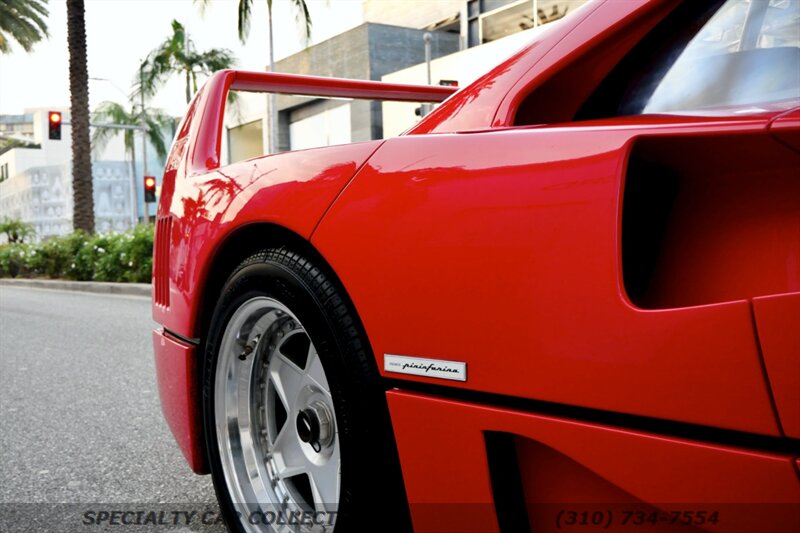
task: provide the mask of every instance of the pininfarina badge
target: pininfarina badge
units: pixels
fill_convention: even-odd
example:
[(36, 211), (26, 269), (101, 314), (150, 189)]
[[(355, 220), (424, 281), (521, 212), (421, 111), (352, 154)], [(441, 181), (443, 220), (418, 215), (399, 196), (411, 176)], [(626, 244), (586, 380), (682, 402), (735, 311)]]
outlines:
[(385, 354), (384, 357), (384, 371), (389, 372), (423, 376), (435, 378), (462, 381), (467, 381), (466, 368), (466, 362), (424, 358)]

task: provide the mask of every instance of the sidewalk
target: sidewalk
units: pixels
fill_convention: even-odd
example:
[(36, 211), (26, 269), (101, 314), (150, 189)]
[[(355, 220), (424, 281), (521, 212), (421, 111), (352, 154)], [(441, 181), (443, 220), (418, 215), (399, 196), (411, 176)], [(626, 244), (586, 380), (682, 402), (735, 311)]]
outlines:
[(15, 287), (28, 287), (44, 289), (52, 289), (76, 291), (110, 294), (118, 294), (151, 297), (151, 285), (143, 283), (122, 283), (81, 281), (38, 279), (0, 278), (0, 287), (6, 286)]

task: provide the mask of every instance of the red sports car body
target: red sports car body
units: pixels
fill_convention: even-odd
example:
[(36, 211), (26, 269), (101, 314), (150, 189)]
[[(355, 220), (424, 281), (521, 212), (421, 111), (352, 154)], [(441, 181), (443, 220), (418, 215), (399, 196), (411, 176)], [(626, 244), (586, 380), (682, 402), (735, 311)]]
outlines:
[[(350, 301), (365, 334), (384, 395), (414, 531), (800, 531), (800, 34), (799, 1), (595, 1), (541, 32), (531, 44), (468, 87), (459, 90), (228, 71), (215, 74), (191, 103), (169, 157), (159, 202), (153, 286), (154, 341), (159, 388), (165, 416), (191, 468), (199, 474), (212, 470), (203, 411), (203, 367), (216, 307), (236, 266), (261, 249), (280, 246), (319, 260)], [(276, 154), (220, 167), (220, 141), (225, 96), (230, 89), (444, 103), (398, 138)], [(739, 32), (731, 42), (711, 31), (724, 21)]]

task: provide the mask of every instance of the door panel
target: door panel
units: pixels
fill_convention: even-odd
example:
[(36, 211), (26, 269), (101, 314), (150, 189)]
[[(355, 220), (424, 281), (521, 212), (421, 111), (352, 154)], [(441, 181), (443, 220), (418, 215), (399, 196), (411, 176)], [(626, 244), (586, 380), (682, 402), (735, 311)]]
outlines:
[[(760, 343), (781, 423), (786, 436), (800, 439), (800, 292), (756, 298), (753, 302)], [(800, 271), (800, 263), (795, 262), (794, 268)]]
[[(784, 214), (774, 213), (776, 230), (773, 235), (781, 231), (787, 233), (794, 246), (785, 252), (780, 266), (787, 281), (786, 286), (775, 294), (752, 299), (754, 312), (761, 349), (784, 434), (789, 437), (800, 438), (800, 164), (795, 163), (793, 177), (794, 191), (788, 200), (793, 207), (792, 211)], [(800, 107), (778, 117), (770, 123), (770, 132), (782, 143), (800, 153)]]
[(645, 136), (766, 135), (766, 118), (678, 123), (672, 117), (661, 124), (546, 128), (460, 135), (409, 136), (386, 141), (327, 214), (311, 239), (342, 279), (363, 320), (381, 369), (384, 353), (467, 362), (467, 381), (461, 383), (390, 373), (386, 376), (574, 405), (772, 435), (779, 433), (762, 370), (749, 301), (745, 297), (699, 305), (647, 309), (634, 305), (626, 294), (622, 277), (621, 230), (622, 197), (628, 158), (635, 139)]
[[(530, 532), (543, 533), (559, 531), (601, 531), (742, 533), (746, 532), (793, 533), (798, 531), (800, 488), (792, 457), (784, 453), (762, 452), (576, 421), (392, 390), (387, 393), (415, 532), (503, 532), (497, 522), (514, 501), (496, 501), (490, 472), (492, 456), (487, 457), (487, 431), (513, 435), (524, 500), (528, 507)], [(666, 519), (623, 523), (623, 516), (643, 511), (646, 517), (657, 511), (660, 516), (686, 512), (718, 515), (718, 522), (692, 527)], [(603, 525), (561, 522), (558, 515), (569, 511), (606, 513)], [(503, 479), (505, 497), (514, 496), (514, 475)], [(524, 531), (524, 525), (519, 524), (509, 531)]]

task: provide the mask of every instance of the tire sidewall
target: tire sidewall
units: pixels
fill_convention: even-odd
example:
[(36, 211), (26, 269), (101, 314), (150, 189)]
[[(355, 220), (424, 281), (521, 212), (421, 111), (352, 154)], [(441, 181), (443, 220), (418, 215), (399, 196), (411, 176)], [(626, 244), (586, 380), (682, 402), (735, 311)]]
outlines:
[(298, 318), (312, 340), (326, 374), (334, 405), (341, 460), (340, 495), (336, 524), (337, 531), (349, 530), (348, 525), (359, 521), (351, 504), (354, 498), (353, 489), (369, 483), (364, 480), (359, 458), (371, 455), (364, 445), (369, 435), (354, 435), (354, 427), (369, 429), (368, 414), (359, 409), (359, 396), (370, 392), (362, 372), (352, 372), (353, 368), (360, 369), (361, 365), (348, 364), (344, 359), (346, 347), (340, 345), (341, 332), (337, 331), (338, 326), (330, 320), (326, 304), (306, 281), (289, 267), (276, 261), (267, 259), (242, 265), (224, 286), (213, 316), (205, 344), (202, 373), (202, 406), (206, 449), (212, 476), (223, 516), (231, 531), (243, 531), (228, 491), (218, 447), (214, 404), (215, 378), (218, 359), (218, 348), (230, 319), (239, 307), (253, 298), (266, 296), (281, 302)]

